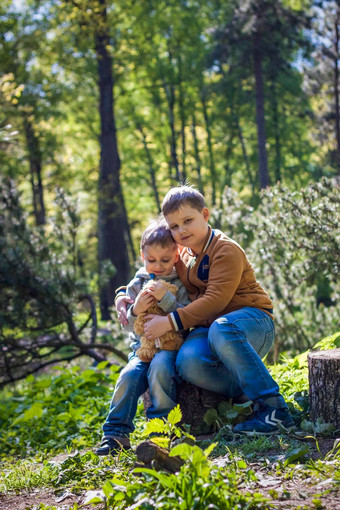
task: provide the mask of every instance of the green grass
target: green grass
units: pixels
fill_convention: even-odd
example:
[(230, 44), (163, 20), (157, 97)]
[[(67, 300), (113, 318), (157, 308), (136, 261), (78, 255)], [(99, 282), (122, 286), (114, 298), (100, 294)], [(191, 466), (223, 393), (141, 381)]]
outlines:
[(51, 487), (53, 484), (53, 480), (56, 478), (58, 470), (55, 466), (46, 461), (42, 463), (36, 462), (34, 458), (29, 458), (31, 459), (17, 461), (12, 463), (4, 464), (1, 469), (0, 488), (0, 492), (19, 492), (23, 490), (27, 490), (36, 488)]
[[(71, 365), (55, 368), (37, 377), (31, 376), (12, 387), (5, 387), (0, 394), (0, 493), (15, 494), (36, 489), (52, 490), (57, 496), (67, 490), (80, 495), (90, 490), (104, 490), (108, 509), (142, 508), (149, 510), (156, 508), (179, 510), (208, 508), (221, 510), (268, 508), (275, 499), (288, 497), (289, 489), (273, 489), (264, 496), (261, 492), (259, 473), (282, 480), (282, 487), (292, 479), (301, 484), (316, 484), (323, 482), (330, 484), (327, 490), (317, 492), (308, 503), (318, 509), (326, 493), (330, 495), (340, 487), (340, 445), (336, 442), (327, 455), (316, 455), (322, 436), (316, 439), (306, 438), (309, 433), (250, 438), (234, 436), (227, 418), (235, 415), (234, 410), (225, 405), (216, 413), (224, 411), (224, 417), (218, 416), (218, 421), (222, 426), (213, 439), (177, 446), (172, 451), (183, 458), (184, 464), (178, 473), (172, 474), (143, 469), (139, 472), (134, 469), (136, 459), (133, 450), (116, 458), (99, 458), (92, 451), (100, 439), (102, 424), (106, 416), (111, 396), (118, 374), (117, 368), (102, 363), (96, 367)], [(272, 369), (297, 416), (309, 423), (304, 392), (307, 387), (306, 372), (306, 354), (292, 359), (286, 359)], [(174, 411), (165, 422), (161, 420), (146, 421), (140, 404), (136, 418), (136, 429), (132, 436), (132, 444), (136, 445), (151, 432), (163, 433), (164, 439), (157, 440), (167, 447), (172, 436), (183, 439), (186, 434), (178, 428), (179, 411)], [(322, 344), (330, 348), (339, 337), (335, 335)], [(39, 505), (39, 510), (53, 510), (53, 506)]]

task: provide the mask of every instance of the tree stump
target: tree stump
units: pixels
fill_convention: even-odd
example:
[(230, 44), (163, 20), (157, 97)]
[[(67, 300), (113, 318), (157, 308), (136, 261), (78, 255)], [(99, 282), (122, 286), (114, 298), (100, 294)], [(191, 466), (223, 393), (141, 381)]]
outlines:
[[(200, 388), (185, 381), (177, 386), (177, 401), (180, 406), (182, 414), (182, 419), (181, 423), (191, 425), (191, 434), (202, 432), (203, 420), (204, 415), (209, 408), (217, 408), (219, 403), (223, 401), (227, 401), (229, 397)], [(144, 407), (145, 411), (151, 406), (149, 391), (147, 391), (143, 396)]]
[(310, 417), (314, 423), (319, 418), (325, 423), (333, 424), (338, 429), (340, 429), (340, 348), (323, 351), (316, 351), (308, 353), (309, 385)]

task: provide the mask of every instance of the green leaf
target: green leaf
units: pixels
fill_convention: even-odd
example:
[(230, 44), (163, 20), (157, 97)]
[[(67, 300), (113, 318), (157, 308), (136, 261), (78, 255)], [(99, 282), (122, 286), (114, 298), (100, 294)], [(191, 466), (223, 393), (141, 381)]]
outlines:
[(210, 454), (215, 448), (215, 447), (219, 444), (216, 442), (211, 444), (205, 449), (204, 450), (204, 454), (207, 458)]
[(164, 437), (155, 437), (151, 438), (151, 441), (159, 446), (166, 448), (168, 448), (169, 444), (169, 440), (168, 437), (162, 436)]
[(182, 417), (182, 413), (179, 405), (176, 406), (176, 407), (172, 409), (168, 415), (167, 420), (171, 425), (175, 425), (181, 421)]
[(170, 450), (169, 456), (177, 456), (183, 459), (184, 460), (189, 460), (191, 456), (193, 451), (193, 447), (192, 446), (187, 444), (188, 443), (184, 443), (177, 445)]
[(327, 434), (335, 431), (336, 429), (334, 424), (329, 423), (325, 423), (318, 419), (315, 425), (315, 433), (322, 434)]
[(19, 422), (26, 422), (31, 420), (35, 418), (39, 418), (42, 416), (43, 412), (43, 408), (41, 404), (39, 403), (34, 403), (30, 408), (26, 410), (24, 414), (20, 416), (15, 420), (14, 420), (13, 424), (15, 424)]
[(220, 416), (225, 416), (226, 412), (227, 412), (231, 409), (232, 405), (232, 401), (230, 400), (228, 401), (223, 401), (218, 404), (218, 412)]
[(225, 413), (226, 418), (228, 418), (228, 420), (232, 420), (236, 418), (239, 414), (237, 410), (233, 409), (231, 409)]
[(152, 433), (166, 433), (167, 428), (165, 423), (164, 422), (164, 421), (159, 418), (155, 418), (147, 422), (145, 429), (143, 433), (143, 436), (148, 435)]
[(238, 460), (237, 463), (238, 468), (242, 469), (246, 469), (247, 467), (247, 463), (243, 460)]
[(106, 360), (101, 362), (97, 365), (96, 369), (98, 370), (102, 370), (106, 368), (109, 362)]
[(286, 466), (291, 463), (299, 459), (309, 453), (309, 449), (308, 445), (302, 445), (292, 450), (290, 450), (286, 453), (284, 465)]
[(217, 412), (216, 409), (212, 408), (210, 409), (208, 409), (203, 418), (204, 422), (209, 426), (210, 426), (217, 421), (219, 417)]
[(340, 348), (340, 333), (336, 333), (333, 337), (334, 344), (336, 348)]
[(126, 493), (128, 484), (122, 480), (114, 478), (115, 479), (109, 480), (111, 481), (106, 481), (102, 488), (104, 495), (108, 498), (116, 492), (125, 493)]
[(246, 409), (251, 408), (252, 402), (253, 401), (249, 400), (243, 403), (237, 403), (233, 404), (233, 408)]
[(173, 487), (172, 479), (171, 479), (173, 475), (166, 475), (162, 473), (155, 471), (157, 470), (146, 468), (135, 468), (132, 473), (137, 473), (148, 474), (159, 480), (164, 486), (170, 489), (174, 488)]

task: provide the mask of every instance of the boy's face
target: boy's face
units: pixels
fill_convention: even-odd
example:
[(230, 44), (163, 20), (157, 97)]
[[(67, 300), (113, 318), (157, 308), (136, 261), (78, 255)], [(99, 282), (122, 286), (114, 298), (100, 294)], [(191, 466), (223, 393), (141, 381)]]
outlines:
[(166, 276), (170, 275), (173, 269), (174, 265), (178, 260), (179, 257), (177, 245), (171, 245), (164, 247), (160, 245), (149, 245), (144, 247), (143, 251), (141, 253), (145, 268), (148, 273), (153, 273), (157, 276)]
[(165, 218), (168, 224), (174, 239), (180, 245), (191, 248), (194, 253), (199, 254), (202, 252), (208, 231), (209, 212), (207, 208), (203, 208), (201, 212), (187, 204), (176, 211), (168, 214)]

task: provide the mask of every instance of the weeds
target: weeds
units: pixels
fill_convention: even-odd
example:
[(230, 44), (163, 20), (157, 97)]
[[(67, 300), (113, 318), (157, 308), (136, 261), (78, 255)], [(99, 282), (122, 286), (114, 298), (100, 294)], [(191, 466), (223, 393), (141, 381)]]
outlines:
[[(340, 482), (340, 444), (338, 439), (329, 452), (322, 457), (319, 443), (321, 435), (315, 436), (312, 443), (310, 433), (302, 432), (289, 435), (246, 437), (234, 436), (231, 425), (246, 416), (250, 409), (248, 404), (236, 406), (230, 402), (224, 402), (206, 415), (206, 422), (217, 432), (213, 438), (197, 441), (186, 428), (180, 427), (181, 411), (177, 406), (166, 419), (157, 419), (146, 422), (140, 405), (137, 413), (136, 426), (132, 439), (133, 446), (151, 435), (154, 442), (169, 449), (170, 453), (183, 459), (184, 463), (180, 470), (174, 474), (140, 467), (134, 469), (136, 458), (133, 451), (124, 452), (118, 457), (98, 457), (90, 450), (98, 442), (117, 374), (116, 368), (109, 369), (104, 363), (98, 366), (82, 369), (76, 366), (53, 369), (52, 374), (45, 374), (35, 378), (31, 376), (16, 386), (14, 390), (4, 389), (0, 395), (1, 431), (0, 443), (2, 462), (0, 473), (0, 490), (4, 493), (28, 491), (38, 488), (48, 488), (58, 494), (68, 490), (80, 495), (88, 492), (102, 490), (107, 509), (153, 509), (186, 510), (207, 508), (220, 510), (270, 508), (270, 500), (290, 498), (288, 489), (273, 489), (264, 496), (261, 492), (261, 480), (281, 480), (283, 485), (291, 481), (305, 484), (320, 484), (321, 490), (310, 501), (309, 507), (317, 508), (323, 497), (322, 487), (330, 493), (338, 489)], [(301, 378), (301, 369), (305, 363), (301, 354), (299, 359), (287, 360), (277, 368), (279, 382), (285, 381), (286, 395), (303, 423), (308, 423), (306, 384)], [(53, 510), (54, 506), (34, 505), (37, 510)], [(319, 450), (319, 459), (311, 458), (312, 448)], [(90, 503), (103, 505), (102, 497)]]

